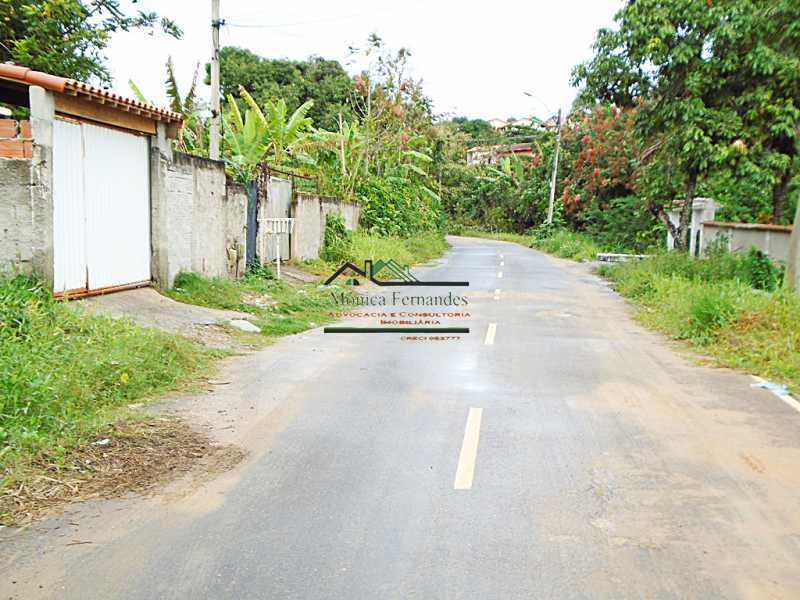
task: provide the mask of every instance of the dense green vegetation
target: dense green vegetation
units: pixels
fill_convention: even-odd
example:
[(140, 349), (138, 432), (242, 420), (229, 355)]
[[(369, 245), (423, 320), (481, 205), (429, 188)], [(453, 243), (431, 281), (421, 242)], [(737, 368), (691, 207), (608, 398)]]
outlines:
[[(305, 64), (263, 60), (245, 51), (233, 49), (226, 53), (230, 61), (229, 68), (223, 72), (223, 86), (230, 91), (226, 101), (224, 157), (231, 174), (243, 183), (252, 179), (260, 163), (267, 163), (318, 177), (322, 191), (362, 205), (361, 227), (376, 235), (406, 237), (424, 232), (444, 230), (444, 213), (440, 196), (436, 191), (437, 135), (429, 100), (424, 95), (419, 83), (404, 75), (410, 54), (406, 48), (395, 52), (388, 50), (378, 36), (371, 36), (365, 48), (355, 51), (372, 57), (372, 68), (345, 82), (337, 63), (314, 58)], [(309, 73), (309, 65), (324, 65), (332, 75), (327, 79)], [(309, 91), (312, 83), (300, 81), (306, 76), (315, 80), (314, 92)]]
[[(667, 224), (666, 213), (677, 199), (709, 196), (722, 204), (719, 219), (752, 222), (792, 223), (800, 189), (798, 174), (798, 135), (800, 116), (800, 4), (792, 0), (730, 0), (706, 3), (689, 0), (639, 0), (627, 3), (617, 14), (615, 28), (599, 30), (592, 58), (574, 69), (573, 82), (581, 91), (563, 126), (555, 224), (592, 235), (604, 249), (643, 251), (662, 244), (669, 226), (680, 250), (686, 246), (690, 203), (685, 204), (678, 227)], [(489, 231), (524, 232), (544, 221), (555, 133), (552, 129), (532, 132), (533, 157), (510, 157), (493, 166), (450, 165), (444, 172), (443, 200), (455, 222)], [(478, 124), (458, 121), (452, 124), (473, 138), (491, 139)], [(502, 138), (489, 143), (510, 143), (517, 140), (504, 131)]]
[(120, 0), (53, 0), (19, 1), (3, 0), (0, 4), (0, 62), (11, 62), (56, 75), (87, 81), (94, 80), (104, 83), (110, 83), (110, 74), (104, 63), (103, 53), (112, 34), (119, 31), (144, 30), (152, 31), (157, 27), (162, 31), (177, 38), (181, 37), (182, 31), (174, 22), (151, 11), (138, 10), (131, 14), (129, 10), (121, 8)]
[(448, 247), (442, 235), (434, 231), (408, 237), (391, 236), (371, 234), (365, 231), (348, 232), (338, 225), (338, 219), (329, 219), (325, 234), (327, 248), (336, 248), (336, 252), (331, 254), (325, 252), (319, 260), (304, 261), (301, 266), (322, 277), (330, 274), (342, 261), (349, 260), (361, 266), (366, 259), (374, 261), (391, 258), (401, 264), (411, 266), (440, 256)]
[(203, 375), (208, 375), (215, 353), (187, 340), (155, 330), (142, 328), (127, 320), (85, 315), (77, 306), (54, 300), (51, 293), (35, 279), (20, 275), (0, 277), (0, 474), (8, 475), (10, 468), (36, 452), (47, 452), (56, 458), (64, 447), (89, 438), (94, 430), (117, 416), (120, 408), (135, 400), (180, 387)]
[(304, 61), (263, 58), (245, 49), (234, 47), (221, 48), (220, 57), (221, 87), (223, 96), (238, 95), (240, 85), (261, 105), (279, 99), (285, 100), (289, 112), (293, 112), (310, 99), (313, 103), (307, 114), (318, 127), (330, 130), (336, 129), (340, 112), (346, 121), (352, 121), (352, 114), (350, 98), (353, 88), (352, 78), (337, 61), (314, 57)]
[(674, 338), (687, 341), (722, 365), (743, 369), (771, 379), (789, 384), (795, 390), (800, 389), (800, 333), (796, 325), (800, 320), (800, 296), (790, 291), (779, 288), (780, 270), (762, 254), (753, 251), (742, 256), (722, 252), (700, 259), (676, 253), (604, 268), (601, 272), (611, 279), (620, 293), (629, 298), (640, 308), (636, 316), (645, 324)]
[[(627, 4), (616, 16), (617, 28), (598, 32), (594, 57), (574, 70), (574, 83), (583, 86), (578, 108), (606, 102), (632, 112), (631, 138), (642, 149), (634, 166), (637, 195), (658, 214), (677, 197), (691, 198), (698, 194), (714, 196), (727, 203), (727, 213), (785, 223), (793, 214), (786, 195), (797, 173), (797, 143), (800, 118), (800, 32), (796, 27), (800, 14), (800, 6), (795, 0), (729, 0), (704, 4), (685, 0), (645, 0)], [(690, 214), (688, 203), (681, 214), (681, 223), (672, 232), (684, 248)]]

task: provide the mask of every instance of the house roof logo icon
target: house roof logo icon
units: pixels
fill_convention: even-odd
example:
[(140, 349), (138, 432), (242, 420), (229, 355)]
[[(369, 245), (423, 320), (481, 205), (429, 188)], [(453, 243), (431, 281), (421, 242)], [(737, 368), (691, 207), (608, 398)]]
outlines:
[[(386, 287), (395, 286), (436, 286), (451, 287), (468, 286), (470, 282), (460, 281), (421, 281), (412, 274), (409, 267), (398, 263), (394, 259), (384, 260), (375, 261), (365, 260), (363, 269), (349, 261), (345, 262), (330, 276), (324, 281), (325, 285), (329, 285), (341, 276), (347, 273), (353, 274), (349, 281), (357, 283), (356, 276), (367, 278), (377, 285)], [(393, 279), (378, 279), (377, 275), (382, 272), (389, 272)]]

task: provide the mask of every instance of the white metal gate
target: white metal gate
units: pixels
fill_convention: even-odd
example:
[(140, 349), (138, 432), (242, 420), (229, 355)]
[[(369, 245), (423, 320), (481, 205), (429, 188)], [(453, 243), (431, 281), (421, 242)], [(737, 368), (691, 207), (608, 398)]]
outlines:
[(150, 217), (148, 143), (144, 137), (90, 124), (57, 120), (55, 124), (53, 157), (54, 167), (53, 195), (54, 207), (54, 292), (59, 293), (68, 292), (75, 294), (148, 283), (151, 277), (150, 264)]

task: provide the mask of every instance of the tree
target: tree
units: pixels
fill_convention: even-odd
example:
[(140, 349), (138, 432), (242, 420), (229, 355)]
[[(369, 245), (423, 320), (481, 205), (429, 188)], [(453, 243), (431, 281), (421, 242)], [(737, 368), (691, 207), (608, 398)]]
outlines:
[(13, 1), (0, 1), (0, 61), (5, 62), (9, 61), (45, 72), (86, 81), (96, 80), (101, 83), (110, 83), (111, 77), (105, 65), (103, 53), (113, 32), (140, 29), (153, 32), (157, 26), (168, 35), (178, 38), (182, 37), (182, 31), (174, 22), (153, 12), (139, 11), (129, 16), (121, 7), (119, 0), (61, 0)]
[(341, 112), (346, 120), (352, 115), (349, 100), (353, 84), (352, 79), (337, 61), (312, 56), (306, 61), (263, 58), (245, 49), (234, 47), (224, 47), (220, 52), (221, 89), (224, 96), (237, 94), (241, 85), (260, 105), (283, 98), (289, 111), (293, 111), (308, 100), (313, 100), (313, 105), (308, 114), (317, 126), (332, 130), (338, 127), (338, 116)]
[[(601, 30), (594, 47), (595, 58), (575, 69), (573, 80), (584, 85), (583, 100), (597, 99), (623, 106), (637, 105), (637, 131), (649, 149), (650, 165), (642, 172), (649, 177), (648, 185), (643, 187), (652, 210), (660, 216), (670, 230), (680, 251), (688, 249), (692, 206), (699, 180), (730, 153), (732, 143), (744, 129), (740, 117), (731, 107), (717, 100), (726, 82), (718, 77), (721, 57), (716, 54), (715, 39), (725, 24), (725, 3), (701, 2), (694, 0), (638, 0), (629, 3), (614, 17), (620, 26), (617, 31)], [(678, 188), (683, 190), (684, 201), (677, 226), (664, 217)]]
[(472, 146), (491, 144), (500, 144), (503, 140), (503, 136), (489, 123), (482, 119), (471, 119), (464, 117), (455, 117), (451, 121), (459, 131), (467, 135), (467, 143)]
[(408, 164), (409, 151), (428, 151), (434, 136), (432, 109), (432, 102), (423, 92), (421, 80), (415, 80), (408, 75), (408, 67), (411, 51), (403, 46), (395, 52), (386, 47), (383, 40), (374, 33), (369, 36), (365, 45), (361, 48), (351, 47), (349, 52), (353, 58), (369, 64), (356, 78), (351, 100), (355, 115), (362, 121), (364, 127), (365, 143), (364, 172), (380, 174), (398, 164)]
[(636, 117), (636, 109), (619, 109), (615, 106), (596, 106), (573, 126), (565, 128), (564, 147), (577, 146), (575, 158), (569, 170), (569, 176), (565, 179), (562, 200), (567, 216), (577, 220), (587, 208), (603, 209), (611, 199), (633, 195), (636, 175), (641, 149), (633, 130)]
[(618, 30), (601, 30), (595, 43), (595, 57), (574, 69), (573, 82), (585, 85), (578, 106), (586, 106), (600, 100), (623, 106), (638, 106), (637, 131), (645, 148), (639, 191), (662, 218), (673, 194), (681, 190), (686, 199), (678, 226), (667, 223), (680, 248), (686, 248), (692, 196), (711, 179), (739, 187), (752, 187), (763, 182), (766, 172), (772, 188), (772, 221), (780, 221), (784, 212), (785, 196), (797, 168), (798, 108), (800, 104), (800, 32), (796, 25), (800, 16), (800, 7), (795, 0), (708, 0), (704, 3), (693, 0), (638, 0), (628, 3), (617, 15)]
[(745, 128), (738, 145), (743, 158), (768, 171), (772, 176), (772, 223), (780, 223), (783, 219), (785, 200), (792, 179), (797, 170), (800, 118), (800, 29), (797, 25), (800, 20), (800, 4), (793, 0), (727, 0), (724, 4), (725, 20), (714, 34), (714, 52), (719, 58), (719, 76), (725, 80), (725, 87), (716, 100), (731, 106), (741, 118)]

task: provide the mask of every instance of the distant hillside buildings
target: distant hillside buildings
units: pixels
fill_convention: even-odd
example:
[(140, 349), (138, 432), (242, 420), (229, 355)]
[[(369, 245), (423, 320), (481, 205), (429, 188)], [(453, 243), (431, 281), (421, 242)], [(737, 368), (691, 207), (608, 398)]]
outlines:
[[(505, 157), (512, 155), (525, 156), (534, 156), (532, 144), (528, 143), (518, 143), (516, 144), (486, 145), (470, 147), (466, 152), (466, 162), (471, 165), (485, 164), (492, 165), (497, 163)], [(536, 118), (510, 119), (506, 120), (495, 118), (486, 121), (498, 131), (507, 131), (513, 127), (529, 127), (539, 130), (548, 130), (555, 129), (557, 122), (555, 116), (543, 121)]]

